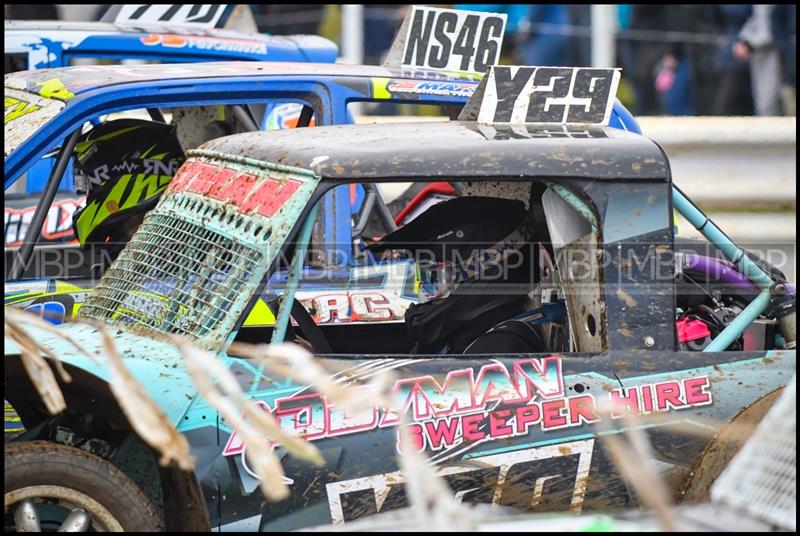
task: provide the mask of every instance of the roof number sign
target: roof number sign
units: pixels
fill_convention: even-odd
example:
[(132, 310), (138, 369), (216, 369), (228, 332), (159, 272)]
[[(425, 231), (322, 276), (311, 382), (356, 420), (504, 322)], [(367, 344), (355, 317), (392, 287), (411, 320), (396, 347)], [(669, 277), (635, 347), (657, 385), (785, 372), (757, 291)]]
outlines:
[[(608, 124), (620, 76), (620, 69), (556, 67), (502, 66), (494, 65), (488, 72), (462, 112), (460, 119), (477, 119), (478, 123), (487, 124), (555, 123)], [(477, 117), (473, 116), (477, 107)]]
[(411, 11), (404, 21), (388, 55), (385, 65), (405, 68), (462, 72), (485, 73), (488, 67), (497, 63), (500, 55), (507, 16), (503, 14), (413, 6)]
[(208, 28), (221, 28), (235, 5), (199, 5), (177, 4), (130, 4), (121, 6), (113, 22), (122, 23), (155, 24), (173, 24), (183, 26), (188, 26)]

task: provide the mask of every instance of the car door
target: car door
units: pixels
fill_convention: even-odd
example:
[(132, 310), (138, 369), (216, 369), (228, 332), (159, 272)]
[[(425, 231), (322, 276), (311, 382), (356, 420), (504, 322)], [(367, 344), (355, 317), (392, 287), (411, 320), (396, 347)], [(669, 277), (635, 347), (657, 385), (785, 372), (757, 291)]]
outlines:
[[(701, 353), (641, 352), (637, 354), (611, 352), (598, 355), (551, 354), (493, 355), (448, 358), (440, 355), (359, 355), (322, 357), (322, 362), (336, 381), (345, 387), (389, 371), (397, 377), (394, 388), (404, 400), (411, 436), (459, 501), (500, 505), (536, 512), (578, 512), (630, 507), (638, 502), (602, 443), (601, 433), (622, 434), (628, 426), (622, 409), (610, 417), (601, 417), (597, 405), (604, 400), (613, 401), (644, 417), (663, 412), (668, 419), (641, 423), (652, 445), (655, 469), (672, 487), (683, 481), (710, 441), (707, 422), (727, 422), (741, 410), (741, 381), (748, 387), (748, 400), (754, 401), (780, 386), (775, 372), (794, 373), (791, 352), (772, 352), (743, 359), (739, 352)], [(220, 421), (218, 458), (213, 461), (214, 479), (222, 498), (220, 517), (214, 521), (223, 530), (246, 526), (246, 530), (287, 530), (330, 523), (338, 524), (408, 506), (404, 474), (399, 465), (399, 416), (376, 406), (358, 417), (344, 414), (307, 386), (273, 377), (259, 377), (258, 368), (244, 360), (235, 360), (231, 367), (243, 386), (255, 387), (248, 394), (263, 410), (272, 412), (285, 430), (306, 437), (318, 448), (326, 463), (321, 469), (279, 452), (292, 495), (279, 503), (265, 502), (245, 457), (246, 449), (234, 431)], [(762, 360), (770, 359), (770, 371), (764, 371)]]

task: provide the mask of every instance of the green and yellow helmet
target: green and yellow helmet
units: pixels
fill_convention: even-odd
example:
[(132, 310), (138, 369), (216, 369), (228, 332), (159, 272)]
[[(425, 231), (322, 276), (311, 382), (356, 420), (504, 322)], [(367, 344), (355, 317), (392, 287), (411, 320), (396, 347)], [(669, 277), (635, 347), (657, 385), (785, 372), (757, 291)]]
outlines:
[(81, 246), (94, 242), (103, 242), (121, 235), (133, 217), (144, 213), (153, 208), (186, 157), (177, 138), (175, 126), (159, 122), (134, 119), (119, 119), (100, 124), (82, 136), (75, 149), (75, 173), (76, 191), (86, 194), (86, 205), (74, 213), (73, 228)]

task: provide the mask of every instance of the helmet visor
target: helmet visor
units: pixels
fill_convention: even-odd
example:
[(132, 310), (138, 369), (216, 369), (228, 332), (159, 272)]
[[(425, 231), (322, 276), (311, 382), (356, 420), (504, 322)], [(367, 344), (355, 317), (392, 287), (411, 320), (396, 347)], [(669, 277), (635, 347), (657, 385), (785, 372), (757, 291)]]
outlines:
[(443, 298), (449, 296), (456, 286), (456, 272), (454, 264), (450, 262), (421, 261), (416, 263), (417, 294), (419, 303), (423, 303), (438, 298)]

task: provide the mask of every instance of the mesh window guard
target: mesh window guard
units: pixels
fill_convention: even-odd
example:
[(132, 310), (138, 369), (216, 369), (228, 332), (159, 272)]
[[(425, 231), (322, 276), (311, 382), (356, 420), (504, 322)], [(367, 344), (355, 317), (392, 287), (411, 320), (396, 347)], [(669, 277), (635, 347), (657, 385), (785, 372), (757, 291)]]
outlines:
[(81, 309), (81, 315), (110, 322), (134, 323), (150, 327), (166, 333), (191, 334), (200, 337), (207, 335), (226, 313), (252, 274), (251, 269), (260, 261), (261, 253), (206, 227), (161, 213), (150, 215), (139, 230), (134, 241), (129, 244)]
[(311, 171), (207, 150), (194, 150), (186, 154), (190, 157), (174, 177), (168, 189), (81, 307), (79, 315), (123, 327), (132, 325), (153, 329), (162, 333), (183, 334), (209, 341), (219, 341), (227, 336), (266, 276), (270, 263), (280, 250), (307, 204), (319, 180)]

